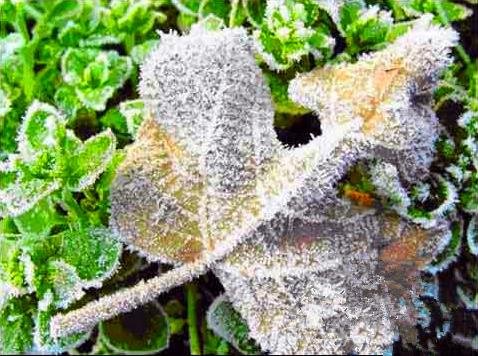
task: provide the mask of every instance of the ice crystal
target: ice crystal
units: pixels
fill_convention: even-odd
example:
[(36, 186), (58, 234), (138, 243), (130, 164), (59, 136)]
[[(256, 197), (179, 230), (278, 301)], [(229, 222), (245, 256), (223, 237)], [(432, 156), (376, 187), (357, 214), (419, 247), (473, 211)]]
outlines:
[(149, 115), (139, 129), (135, 143), (128, 148), (126, 158), (119, 169), (111, 193), (111, 227), (124, 242), (150, 259), (177, 265), (173, 270), (150, 280), (103, 298), (65, 315), (57, 315), (52, 322), (52, 334), (58, 336), (89, 329), (97, 322), (131, 310), (154, 299), (161, 293), (212, 268), (224, 285), (228, 297), (247, 322), (253, 336), (264, 350), (274, 353), (380, 353), (392, 342), (396, 329), (414, 320), (412, 309), (398, 303), (401, 298), (408, 301), (415, 288), (417, 271), (434, 255), (434, 247), (449, 234), (447, 222), (439, 221), (433, 229), (426, 230), (399, 217), (369, 208), (360, 208), (338, 197), (335, 185), (349, 167), (359, 159), (378, 158), (396, 166), (402, 179), (411, 180), (428, 169), (439, 127), (435, 115), (419, 95), (433, 87), (441, 70), (450, 63), (449, 51), (457, 38), (453, 31), (433, 26), (425, 17), (409, 32), (382, 51), (362, 57), (357, 63), (328, 66), (300, 76), (291, 83), (291, 98), (316, 111), (321, 121), (323, 134), (305, 145), (292, 150), (283, 147), (276, 138), (272, 127), (273, 111), (270, 94), (254, 59), (252, 42), (243, 29), (228, 29), (212, 33), (196, 26), (188, 36), (163, 35), (159, 46), (149, 56), (142, 68), (140, 91)]

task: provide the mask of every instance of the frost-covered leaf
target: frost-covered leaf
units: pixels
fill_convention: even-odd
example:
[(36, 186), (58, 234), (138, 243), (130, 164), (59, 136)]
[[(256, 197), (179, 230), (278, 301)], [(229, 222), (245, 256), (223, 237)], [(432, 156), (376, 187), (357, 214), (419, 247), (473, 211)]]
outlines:
[(84, 231), (67, 231), (60, 234), (62, 239), (61, 248), (58, 252), (58, 256), (76, 269), (78, 275), (85, 283), (85, 285), (96, 286), (104, 279), (109, 277), (117, 268), (121, 252), (121, 244), (117, 242), (112, 234), (106, 229), (97, 228), (99, 229), (91, 229)]
[(471, 219), (468, 226), (466, 234), (466, 238), (469, 250), (473, 255), (478, 256), (478, 216), (474, 215)]
[(147, 114), (144, 106), (144, 102), (139, 99), (138, 100), (134, 100), (123, 102), (119, 105), (119, 110), (126, 119), (127, 129), (128, 133), (134, 138), (136, 138), (137, 132), (141, 124), (145, 118)]
[(435, 274), (442, 271), (448, 267), (452, 263), (456, 260), (460, 252), (462, 246), (462, 242), (463, 224), (460, 222), (455, 222), (452, 227), (447, 239), (443, 241), (439, 247), (441, 251), (425, 270), (431, 273)]
[(0, 66), (4, 64), (8, 60), (16, 53), (17, 53), (19, 49), (23, 47), (25, 42), (21, 34), (17, 33), (18, 32), (13, 32), (2, 38), (0, 38)]
[(164, 20), (164, 15), (153, 8), (153, 2), (149, 0), (130, 1), (120, 0), (113, 0), (110, 5), (111, 11), (111, 17), (110, 21), (114, 21), (114, 25), (110, 24), (109, 28), (115, 26), (120, 31), (127, 33), (133, 33), (144, 34), (151, 30), (153, 27), (157, 18), (160, 17)]
[(470, 177), (465, 183), (464, 188), (460, 192), (459, 198), (461, 206), (466, 212), (473, 213), (478, 213), (478, 174), (475, 172), (473, 172)]
[(254, 31), (257, 47), (262, 57), (272, 70), (283, 70), (289, 68), (294, 62), (298, 62), (301, 58), (310, 53), (317, 58), (326, 57), (331, 54), (334, 44), (334, 40), (330, 37), (328, 27), (320, 23), (319, 18), (321, 11), (317, 2), (312, 0), (302, 0), (298, 1), (286, 0), (282, 2), (278, 1), (268, 1), (265, 13), (265, 18), (259, 30)]
[(61, 184), (59, 180), (32, 178), (19, 174), (15, 181), (4, 188), (0, 188), (0, 200), (6, 209), (6, 214), (13, 217), (18, 216), (28, 211), (38, 202), (56, 190), (60, 188)]
[(70, 153), (67, 171), (66, 186), (73, 191), (81, 191), (95, 182), (99, 176), (106, 168), (112, 159), (115, 151), (116, 140), (114, 135), (111, 130), (106, 130), (90, 138), (81, 145), (77, 150)]
[(207, 314), (207, 321), (208, 327), (212, 329), (215, 333), (233, 345), (238, 350), (245, 354), (256, 354), (260, 353), (260, 349), (249, 336), (249, 330), (247, 325), (240, 315), (233, 307), (224, 295), (216, 298), (209, 308)]
[(47, 197), (36, 204), (27, 212), (15, 218), (15, 223), (18, 229), (21, 234), (35, 234), (39, 236), (47, 236), (52, 228), (57, 222), (57, 213), (54, 205), (51, 199)]
[(442, 0), (438, 1), (434, 0), (407, 0), (398, 2), (407, 15), (412, 16), (418, 16), (424, 13), (432, 13), (440, 17), (445, 17), (446, 21), (457, 21), (462, 20), (468, 17), (472, 14), (471, 10), (465, 6), (449, 0)]
[(134, 64), (141, 64), (150, 52), (158, 45), (159, 41), (160, 40), (149, 40), (144, 42), (133, 47), (130, 54)]
[(32, 161), (39, 155), (45, 152), (51, 152), (56, 148), (64, 137), (66, 130), (65, 128), (66, 120), (62, 114), (55, 108), (50, 105), (36, 101), (28, 108), (19, 131), (18, 139), (19, 145), (18, 149), (23, 160), (28, 161)]
[(54, 21), (58, 21), (67, 19), (72, 18), (76, 16), (81, 12), (82, 8), (82, 2), (78, 0), (55, 0), (53, 6), (49, 12), (49, 17)]
[(111, 320), (100, 323), (99, 328), (100, 332), (99, 336), (113, 352), (123, 354), (151, 354), (160, 352), (168, 347), (170, 334), (168, 320), (165, 313), (162, 308), (156, 301), (145, 305), (131, 312), (119, 316)]
[(26, 293), (25, 286), (24, 266), (21, 260), (21, 250), (18, 242), (7, 239), (1, 236), (0, 241), (0, 308), (5, 301), (12, 297), (17, 297), (25, 293)]
[(102, 51), (98, 49), (90, 48), (82, 49), (70, 49), (66, 51), (62, 58), (62, 75), (65, 82), (73, 87), (80, 101), (87, 107), (99, 111), (104, 110), (106, 106), (106, 102), (112, 97), (116, 89), (120, 88), (129, 77), (132, 69), (132, 63), (129, 57), (120, 56), (116, 51)]
[(459, 298), (465, 307), (466, 309), (475, 311), (478, 310), (478, 291), (474, 288), (463, 288), (459, 286), (457, 286), (456, 291)]
[(253, 26), (258, 27), (260, 26), (264, 18), (266, 7), (267, 2), (262, 0), (241, 0), (248, 20)]
[(24, 296), (19, 298), (13, 298), (9, 300), (4, 304), (0, 306), (0, 352), (7, 354), (23, 354), (27, 353), (31, 350), (33, 339), (33, 323), (32, 316), (34, 304), (29, 296)]
[(76, 116), (77, 111), (83, 106), (79, 100), (75, 92), (74, 88), (64, 85), (66, 86), (60, 86), (56, 91), (54, 95), (54, 101), (58, 108), (62, 110), (66, 114), (68, 118), (72, 118)]
[(2, 117), (6, 115), (11, 109), (11, 101), (8, 97), (6, 92), (0, 88), (0, 117)]
[(50, 298), (51, 301), (48, 300), (44, 301), (46, 309), (51, 304), (56, 308), (65, 309), (73, 302), (81, 298), (84, 294), (82, 281), (78, 275), (75, 268), (62, 260), (50, 260), (48, 263), (48, 272), (47, 276), (48, 286), (51, 287), (52, 297), (48, 293), (44, 296), (44, 300)]
[(51, 306), (44, 310), (38, 310), (34, 318), (34, 330), (33, 334), (34, 340), (34, 351), (40, 353), (55, 354), (59, 354), (80, 345), (89, 338), (91, 332), (79, 333), (60, 338), (52, 338), (50, 334), (50, 321), (55, 311)]
[(393, 24), (393, 19), (390, 13), (380, 9), (377, 5), (368, 7), (364, 6), (362, 1), (355, 1), (345, 2), (340, 9), (340, 24), (339, 28), (346, 39), (347, 45), (347, 50), (352, 56), (362, 51), (376, 49), (387, 41), (389, 34)]

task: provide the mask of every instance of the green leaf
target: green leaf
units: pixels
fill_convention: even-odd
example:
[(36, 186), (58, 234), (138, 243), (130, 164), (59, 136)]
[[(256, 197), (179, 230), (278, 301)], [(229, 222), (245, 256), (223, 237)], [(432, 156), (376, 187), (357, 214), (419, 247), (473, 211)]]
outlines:
[(116, 241), (109, 230), (102, 228), (98, 228), (81, 231), (67, 231), (60, 234), (62, 241), (61, 248), (57, 255), (67, 263), (75, 267), (80, 278), (89, 286), (99, 286), (102, 280), (109, 277), (117, 268), (121, 252), (121, 244)]
[(21, 250), (18, 242), (10, 240), (4, 237), (0, 237), (0, 308), (4, 301), (12, 297), (18, 297), (26, 292), (25, 288), (24, 273), (24, 266), (21, 260)]
[(0, 66), (2, 65), (13, 56), (24, 46), (25, 42), (23, 38), (20, 33), (13, 32), (2, 38), (0, 38)]
[(325, 14), (320, 8), (316, 1), (309, 0), (293, 1), (287, 0), (282, 3), (278, 2), (267, 2), (266, 16), (259, 30), (254, 31), (254, 35), (259, 52), (264, 60), (272, 70), (283, 70), (287, 69), (307, 55), (311, 54), (317, 59), (323, 59), (329, 56), (332, 52), (334, 44), (334, 40), (330, 37), (329, 28), (321, 23)]
[(112, 108), (107, 111), (100, 119), (100, 121), (103, 126), (111, 128), (116, 134), (127, 134), (128, 130), (126, 122), (126, 118), (122, 114), (118, 108)]
[(0, 88), (0, 117), (2, 117), (6, 115), (11, 109), (11, 100), (8, 98), (7, 93)]
[(6, 208), (8, 215), (15, 217), (25, 213), (41, 200), (61, 187), (60, 181), (52, 179), (46, 179), (30, 178), (24, 177), (21, 173), (19, 176), (14, 183), (9, 184), (6, 188), (0, 190), (0, 201)]
[(34, 234), (40, 236), (48, 236), (52, 228), (57, 222), (58, 215), (54, 205), (49, 197), (47, 197), (34, 205), (34, 207), (25, 213), (15, 218), (15, 223), (20, 233), (25, 235), (28, 234)]
[(475, 171), (465, 185), (465, 186), (460, 193), (459, 197), (461, 206), (466, 212), (473, 213), (478, 213), (478, 175)]
[(120, 88), (129, 77), (132, 69), (132, 63), (129, 57), (120, 56), (116, 51), (103, 51), (93, 48), (86, 48), (82, 49), (70, 49), (66, 51), (62, 58), (61, 66), (62, 68), (62, 75), (65, 82), (73, 87), (78, 98), (86, 107), (99, 111), (105, 110), (106, 102), (112, 97), (116, 89)]
[(110, 349), (116, 353), (129, 354), (151, 354), (159, 352), (167, 348), (169, 344), (169, 329), (168, 320), (162, 308), (157, 302), (153, 302), (140, 307), (131, 312), (120, 315), (108, 321), (100, 323), (99, 327), (100, 333), (100, 337)]
[(256, 27), (260, 27), (264, 17), (266, 8), (266, 1), (260, 0), (241, 0), (248, 20), (252, 25)]
[(131, 51), (130, 55), (133, 61), (133, 63), (138, 64), (138, 65), (142, 63), (148, 54), (158, 45), (159, 41), (160, 40), (149, 40), (133, 47)]
[(56, 0), (55, 4), (49, 13), (49, 17), (54, 21), (58, 21), (66, 19), (72, 18), (80, 14), (82, 9), (82, 3), (77, 0)]
[(146, 116), (146, 110), (145, 112), (144, 102), (139, 99), (137, 100), (133, 100), (122, 102), (119, 106), (119, 110), (126, 119), (127, 129), (129, 134), (134, 138), (135, 138), (138, 130), (142, 122)]
[(45, 152), (51, 152), (56, 148), (64, 137), (66, 130), (65, 126), (66, 120), (60, 112), (52, 106), (41, 102), (35, 101), (29, 107), (21, 125), (18, 137), (18, 148), (22, 159), (28, 162), (33, 160), (39, 155)]
[(74, 118), (76, 115), (78, 110), (83, 106), (79, 100), (73, 88), (66, 85), (64, 85), (59, 87), (56, 91), (54, 95), (54, 100), (56, 105), (66, 114), (68, 118)]
[(104, 171), (112, 159), (115, 151), (116, 140), (114, 135), (111, 130), (107, 129), (101, 133), (88, 139), (84, 144), (71, 154), (67, 171), (66, 184), (69, 189), (73, 191), (81, 191), (93, 184)]
[(260, 349), (249, 336), (249, 330), (247, 325), (238, 312), (233, 307), (223, 294), (215, 299), (209, 308), (207, 314), (207, 321), (208, 327), (214, 331), (218, 335), (226, 340), (230, 343), (237, 349), (243, 353), (248, 354), (256, 354), (260, 353)]
[(33, 338), (33, 319), (32, 321), (33, 304), (29, 296), (24, 296), (19, 298), (12, 298), (2, 305), (0, 311), (0, 349), (2, 353), (11, 354), (23, 354), (29, 352), (32, 346)]

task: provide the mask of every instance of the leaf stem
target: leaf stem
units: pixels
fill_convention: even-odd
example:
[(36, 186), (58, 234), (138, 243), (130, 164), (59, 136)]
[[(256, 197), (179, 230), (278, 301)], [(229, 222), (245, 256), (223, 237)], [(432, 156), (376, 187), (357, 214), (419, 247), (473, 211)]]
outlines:
[(187, 317), (189, 338), (190, 348), (190, 355), (201, 355), (201, 348), (199, 338), (198, 328), (197, 323), (197, 298), (198, 296), (196, 283), (192, 282), (185, 285), (186, 290), (187, 310)]
[(231, 5), (231, 9), (229, 17), (229, 27), (233, 27), (235, 26), (235, 22), (238, 10), (239, 2), (239, 0), (232, 0)]
[(130, 55), (133, 48), (135, 44), (135, 37), (134, 33), (127, 33), (124, 38), (125, 49), (127, 54)]
[(66, 189), (65, 188), (62, 192), (61, 200), (61, 204), (68, 213), (73, 219), (72, 220), (76, 222), (80, 227), (84, 226), (87, 222), (87, 218), (78, 203), (73, 196), (72, 192)]

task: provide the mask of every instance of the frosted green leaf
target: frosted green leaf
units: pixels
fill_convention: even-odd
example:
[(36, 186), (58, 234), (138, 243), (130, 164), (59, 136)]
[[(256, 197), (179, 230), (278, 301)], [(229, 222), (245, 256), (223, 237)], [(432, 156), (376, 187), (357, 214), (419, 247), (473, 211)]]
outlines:
[(474, 214), (470, 221), (467, 230), (466, 237), (469, 250), (473, 255), (478, 256), (478, 224), (477, 219), (478, 221), (478, 216)]
[(159, 42), (159, 40), (149, 40), (133, 47), (131, 51), (130, 56), (135, 64), (141, 64), (146, 57), (154, 48)]
[(89, 286), (98, 286), (102, 280), (109, 277), (116, 269), (118, 265), (121, 252), (121, 244), (116, 241), (108, 229), (90, 229), (83, 231), (69, 231), (61, 233), (62, 241), (61, 247), (57, 255), (67, 263), (75, 267), (79, 277)]
[(36, 101), (31, 104), (26, 113), (20, 128), (18, 139), (18, 149), (21, 157), (25, 162), (33, 161), (36, 157), (45, 152), (51, 152), (56, 148), (64, 137), (66, 129), (65, 128), (66, 120), (62, 114), (55, 108), (50, 105)]
[(34, 352), (45, 354), (59, 354), (80, 345), (89, 338), (91, 332), (77, 333), (66, 337), (58, 338), (52, 338), (50, 334), (50, 320), (55, 311), (51, 306), (46, 310), (38, 310), (34, 319), (34, 323), (35, 323), (33, 335), (34, 341)]
[(249, 329), (246, 323), (238, 312), (233, 307), (224, 295), (223, 295), (216, 298), (209, 308), (207, 314), (207, 323), (209, 328), (213, 330), (216, 334), (229, 342), (238, 350), (245, 354), (260, 354), (260, 349), (249, 336)]
[(24, 46), (24, 40), (20, 33), (13, 32), (2, 38), (0, 38), (0, 66), (12, 57), (11, 56), (18, 52), (19, 49)]
[(459, 298), (464, 305), (466, 309), (471, 310), (478, 310), (478, 291), (476, 291), (476, 288), (469, 290), (467, 288), (463, 288), (457, 285), (456, 290), (457, 294)]
[(111, 4), (111, 12), (115, 20), (115, 24), (119, 30), (128, 33), (135, 33), (144, 34), (151, 30), (159, 13), (154, 11), (152, 7), (152, 1), (148, 0), (125, 1), (123, 0), (113, 0)]
[(7, 93), (0, 88), (0, 117), (2, 117), (6, 115), (11, 109), (11, 100), (8, 98)]
[(7, 300), (12, 297), (17, 297), (25, 293), (24, 284), (24, 267), (20, 259), (21, 251), (18, 242), (2, 237), (0, 240), (0, 306)]
[(111, 320), (99, 324), (100, 335), (99, 336), (112, 351), (123, 354), (152, 354), (160, 352), (168, 347), (170, 334), (168, 320), (165, 313), (162, 308), (156, 301), (145, 305), (131, 312), (119, 316)]
[(362, 1), (351, 1), (345, 3), (340, 9), (340, 19), (339, 28), (346, 39), (347, 47), (347, 52), (353, 55), (366, 50), (377, 49), (387, 41), (389, 32), (393, 24), (393, 20), (391, 13), (381, 10), (377, 5), (366, 7)]
[(33, 339), (32, 337), (33, 329), (32, 311), (33, 304), (28, 296), (10, 299), (5, 304), (1, 306), (0, 313), (0, 352), (7, 354), (22, 354), (30, 351)]
[(48, 236), (49, 232), (56, 222), (57, 214), (54, 205), (49, 197), (47, 197), (36, 204), (27, 212), (15, 218), (15, 223), (20, 233), (24, 235), (27, 234), (34, 234), (38, 236)]
[(447, 268), (450, 264), (456, 260), (460, 252), (462, 243), (461, 242), (461, 238), (463, 227), (461, 222), (455, 222), (452, 226), (447, 238), (442, 244), (439, 248), (441, 251), (430, 264), (425, 270), (431, 273), (435, 274), (442, 271)]
[(265, 12), (266, 6), (266, 2), (262, 0), (241, 0), (248, 20), (254, 27), (259, 27), (263, 20)]
[(198, 22), (198, 24), (199, 24), (205, 28), (205, 29), (213, 31), (222, 29), (226, 27), (225, 23), (223, 19), (213, 14), (208, 14), (207, 16)]
[(48, 278), (47, 276), (48, 283), (54, 293), (51, 302), (55, 308), (65, 309), (73, 302), (80, 299), (84, 294), (83, 289), (82, 291), (83, 284), (74, 267), (66, 263), (62, 260), (52, 260), (48, 262)]
[(63, 20), (74, 17), (80, 13), (82, 9), (82, 5), (81, 1), (75, 0), (60, 0), (55, 2), (55, 4), (49, 13), (50, 18), (55, 21)]
[(70, 49), (66, 51), (62, 58), (61, 66), (63, 79), (68, 84), (73, 86), (80, 101), (87, 107), (99, 111), (104, 110), (106, 106), (106, 102), (112, 97), (116, 89), (122, 86), (130, 75), (132, 68), (132, 63), (129, 57), (120, 56), (116, 51), (104, 51), (93, 48), (85, 48), (83, 49)]
[(459, 199), (463, 209), (464, 210), (469, 213), (474, 213), (472, 214), (478, 213), (478, 176), (475, 171), (471, 175), (470, 179), (466, 182), (465, 186), (460, 193)]
[(58, 108), (60, 108), (70, 118), (75, 116), (78, 110), (82, 105), (77, 96), (73, 88), (69, 86), (60, 86), (57, 90), (54, 95), (54, 101)]
[(107, 45), (111, 45), (120, 44), (123, 39), (124, 36), (120, 35), (122, 34), (114, 35), (92, 34), (92, 35), (84, 39), (80, 39), (79, 42), (80, 47), (99, 47)]
[(172, 2), (177, 9), (182, 13), (192, 16), (198, 16), (199, 9), (201, 0), (172, 0)]
[(303, 0), (297, 1), (286, 0), (282, 1), (268, 1), (265, 13), (265, 18), (259, 30), (254, 31), (254, 36), (256, 40), (256, 46), (263, 59), (269, 66), (272, 70), (284, 70), (290, 67), (294, 63), (300, 61), (302, 57), (310, 53), (316, 58), (321, 58), (330, 54), (334, 44), (334, 40), (330, 37), (328, 28), (320, 23), (319, 18), (321, 11), (317, 2), (310, 0)]
[(76, 151), (72, 153), (68, 162), (68, 175), (66, 179), (66, 184), (69, 189), (73, 191), (81, 191), (95, 182), (101, 173), (103, 173), (109, 163), (112, 159), (115, 151), (116, 140), (114, 135), (111, 130), (107, 129), (101, 133), (88, 139)]
[(123, 102), (119, 105), (119, 110), (126, 119), (127, 129), (129, 134), (134, 138), (136, 138), (137, 130), (138, 132), (139, 127), (146, 116), (146, 113), (143, 100), (137, 99), (139, 100), (134, 100)]
[(457, 21), (462, 20), (468, 17), (472, 14), (471, 10), (465, 6), (448, 0), (407, 0), (399, 2), (405, 12), (410, 16), (418, 16), (424, 13), (432, 13), (441, 17), (445, 17), (447, 21)]
[(49, 179), (27, 178), (20, 174), (19, 174), (15, 182), (10, 184), (6, 188), (0, 187), (0, 200), (4, 205), (6, 212), (1, 212), (13, 217), (18, 216), (26, 212), (34, 206), (38, 202), (61, 187), (60, 181)]

